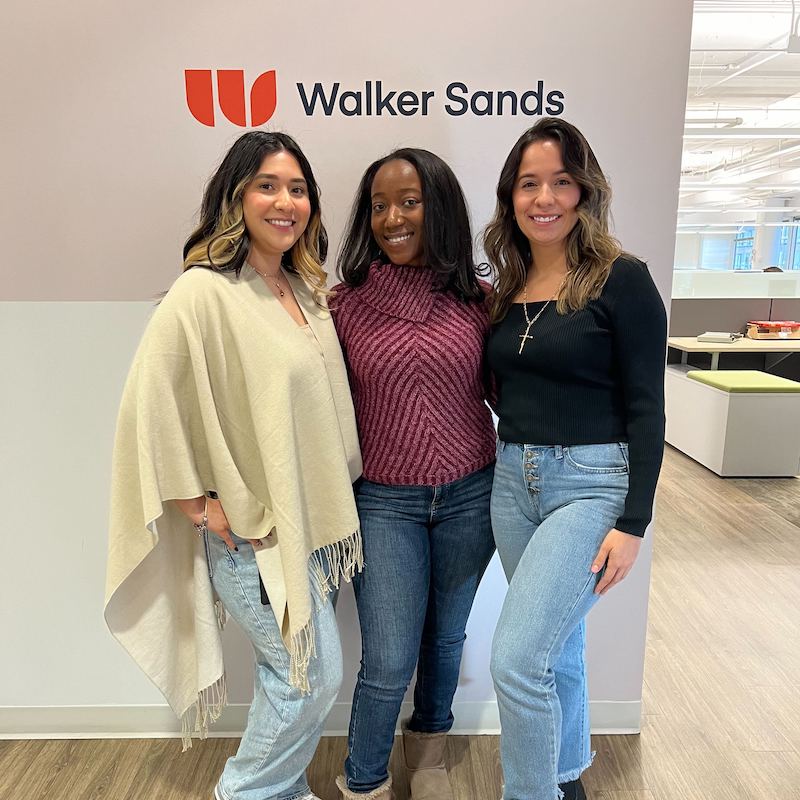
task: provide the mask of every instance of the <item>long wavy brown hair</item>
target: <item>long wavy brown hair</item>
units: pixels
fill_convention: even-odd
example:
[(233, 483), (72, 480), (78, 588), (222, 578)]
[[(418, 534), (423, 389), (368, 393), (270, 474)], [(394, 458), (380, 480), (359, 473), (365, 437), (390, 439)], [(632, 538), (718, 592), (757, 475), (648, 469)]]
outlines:
[(245, 189), (256, 175), (265, 156), (285, 150), (297, 160), (307, 184), (311, 208), (309, 223), (297, 242), (282, 256), (282, 266), (288, 271), (300, 275), (312, 290), (315, 301), (322, 306), (321, 298), (330, 294), (326, 287), (326, 273), (322, 266), (327, 254), (328, 241), (326, 231), (321, 219), (319, 189), (308, 161), (296, 141), (287, 134), (262, 131), (252, 131), (242, 135), (235, 141), (206, 187), (200, 212), (200, 221), (184, 245), (184, 271), (196, 267), (203, 267), (222, 272), (233, 272), (238, 276), (246, 260), (250, 247), (250, 241), (244, 220), (242, 201)]
[(578, 219), (565, 243), (568, 272), (556, 302), (557, 313), (564, 314), (585, 308), (588, 302), (599, 297), (615, 259), (622, 253), (619, 243), (609, 231), (611, 188), (587, 140), (575, 126), (559, 118), (545, 117), (521, 135), (507, 157), (498, 180), (496, 211), (484, 234), (484, 249), (497, 277), (495, 289), (491, 299), (490, 314), (492, 322), (501, 321), (525, 283), (528, 271), (533, 261), (530, 245), (515, 220), (512, 194), (525, 149), (534, 142), (549, 140), (559, 145), (564, 168), (581, 188), (581, 196), (576, 210)]

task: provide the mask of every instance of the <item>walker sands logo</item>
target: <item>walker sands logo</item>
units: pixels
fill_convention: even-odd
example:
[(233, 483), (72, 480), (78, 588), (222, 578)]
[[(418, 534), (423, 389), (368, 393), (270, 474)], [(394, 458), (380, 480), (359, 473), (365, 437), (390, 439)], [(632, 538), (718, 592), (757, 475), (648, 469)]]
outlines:
[[(344, 86), (339, 82), (295, 83), (296, 95), (301, 110), (308, 117), (320, 116), (367, 117), (427, 116), (439, 106), (450, 116), (539, 116), (543, 114), (557, 116), (563, 113), (565, 96), (559, 89), (547, 91), (543, 80), (538, 80), (533, 88), (522, 91), (472, 89), (464, 82), (454, 81), (444, 87), (442, 101), (435, 89), (416, 91), (388, 87), (380, 80), (367, 80), (356, 86)], [(249, 91), (250, 120), (248, 124), (244, 70), (185, 70), (186, 99), (190, 111), (196, 120), (207, 126), (215, 126), (214, 75), (216, 71), (217, 103), (225, 118), (232, 123), (241, 127), (259, 127), (271, 119), (277, 107), (276, 70), (270, 70), (256, 77)]]

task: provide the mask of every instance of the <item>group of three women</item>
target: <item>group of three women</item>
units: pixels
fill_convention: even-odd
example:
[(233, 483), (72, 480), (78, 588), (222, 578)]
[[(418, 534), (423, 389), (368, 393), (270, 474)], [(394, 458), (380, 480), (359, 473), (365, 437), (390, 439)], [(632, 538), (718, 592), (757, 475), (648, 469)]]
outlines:
[[(629, 573), (649, 520), (663, 447), (664, 309), (645, 264), (622, 252), (608, 228), (610, 189), (587, 141), (572, 124), (548, 117), (523, 134), (506, 159), (497, 188), (497, 210), (485, 233), (485, 250), (497, 277), (494, 288), (477, 278), (467, 206), (457, 179), (442, 159), (422, 149), (400, 149), (372, 164), (361, 179), (338, 261), (342, 283), (328, 291), (322, 266), (327, 247), (314, 173), (297, 144), (285, 134), (246, 133), (231, 148), (205, 191), (199, 225), (184, 247), (184, 272), (159, 305), (140, 346), (123, 397), (115, 450), (107, 617), (112, 630), (157, 684), (186, 725), (202, 732), (224, 703), (224, 678), (217, 620), (227, 610), (251, 640), (257, 657), (254, 697), (242, 742), (215, 785), (216, 800), (311, 800), (305, 773), (342, 679), (341, 654), (330, 596), (342, 578), (353, 580), (362, 636), (362, 658), (352, 704), (347, 759), (337, 785), (345, 800), (389, 800), (394, 797), (388, 766), (403, 696), (417, 668), (413, 715), (403, 723), (403, 752), (413, 800), (452, 800), (444, 759), (468, 616), (483, 573), (496, 546), (510, 584), (494, 638), (491, 667), (499, 704), (505, 800), (583, 798), (580, 774), (591, 763), (584, 653), (584, 617), (598, 598)], [(500, 418), (497, 437), (487, 400)]]

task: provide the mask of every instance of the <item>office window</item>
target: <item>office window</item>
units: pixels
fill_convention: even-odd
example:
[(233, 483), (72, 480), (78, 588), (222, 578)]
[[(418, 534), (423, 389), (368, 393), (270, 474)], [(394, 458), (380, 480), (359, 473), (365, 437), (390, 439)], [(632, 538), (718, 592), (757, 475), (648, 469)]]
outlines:
[(703, 269), (712, 270), (729, 270), (731, 257), (731, 240), (730, 235), (726, 236), (722, 235), (703, 234), (701, 241), (701, 247), (699, 268)]
[(752, 266), (752, 260), (754, 240), (754, 226), (742, 226), (737, 233), (734, 242), (733, 270), (750, 270)]
[(796, 227), (792, 227), (791, 246), (789, 250), (789, 255), (787, 261), (787, 268), (791, 270), (800, 270), (800, 228)]
[(778, 240), (776, 245), (774, 264), (784, 269), (788, 269), (789, 257), (794, 238), (793, 234), (796, 229), (789, 226), (783, 226), (779, 229)]

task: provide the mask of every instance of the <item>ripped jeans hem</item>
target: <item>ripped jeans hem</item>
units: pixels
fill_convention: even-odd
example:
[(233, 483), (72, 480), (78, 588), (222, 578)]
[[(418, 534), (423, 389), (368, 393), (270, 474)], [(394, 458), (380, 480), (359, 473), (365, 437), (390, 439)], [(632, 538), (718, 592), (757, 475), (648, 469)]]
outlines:
[(557, 780), (559, 784), (565, 783), (579, 779), (582, 773), (591, 766), (596, 755), (596, 751), (592, 751), (588, 761), (585, 765), (577, 769), (566, 772), (558, 775)]

